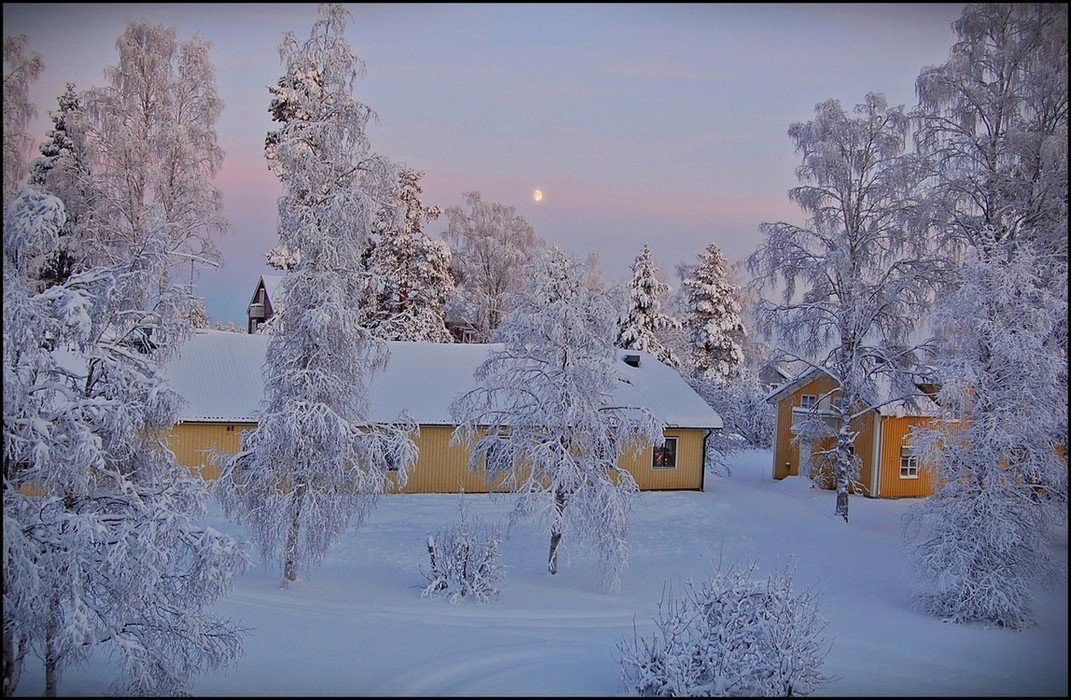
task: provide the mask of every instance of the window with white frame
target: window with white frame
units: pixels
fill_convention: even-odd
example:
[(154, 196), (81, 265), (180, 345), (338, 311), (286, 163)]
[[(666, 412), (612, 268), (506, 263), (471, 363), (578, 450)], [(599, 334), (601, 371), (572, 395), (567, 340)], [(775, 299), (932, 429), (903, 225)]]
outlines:
[(900, 478), (905, 479), (913, 479), (918, 478), (918, 459), (913, 446), (901, 446), (900, 471)]
[(801, 408), (809, 410), (815, 407), (817, 403), (817, 396), (808, 394), (801, 395), (800, 404)]
[(652, 469), (675, 469), (677, 465), (677, 437), (666, 437), (663, 446), (654, 446), (652, 456)]
[(845, 401), (843, 396), (836, 396), (831, 401), (831, 405), (834, 410), (843, 410), (846, 406)]

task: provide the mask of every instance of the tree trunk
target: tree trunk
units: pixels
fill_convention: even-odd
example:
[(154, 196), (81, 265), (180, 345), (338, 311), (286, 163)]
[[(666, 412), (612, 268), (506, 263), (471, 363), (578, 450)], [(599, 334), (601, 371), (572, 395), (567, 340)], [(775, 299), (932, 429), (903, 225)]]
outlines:
[(50, 602), (50, 609), (45, 631), (45, 689), (43, 695), (47, 697), (56, 697), (57, 693), (58, 673), (58, 655), (55, 646), (55, 640), (58, 629), (58, 598), (54, 595)]
[(295, 581), (297, 577), (298, 543), (300, 528), (300, 518), (304, 496), (307, 490), (306, 486), (303, 482), (296, 485), (291, 511), (291, 520), (284, 553), (283, 587), (287, 586), (289, 582)]
[(854, 459), (853, 452), (854, 435), (850, 432), (848, 425), (844, 422), (838, 434), (836, 452), (836, 481), (837, 495), (835, 513), (844, 519), (847, 524), (849, 520), (849, 481), (853, 474)]
[(5, 630), (3, 634), (3, 697), (12, 696), (18, 685), (21, 673), (22, 662), (25, 640), (15, 638), (12, 634)]
[(566, 495), (563, 491), (559, 490), (554, 493), (555, 518), (552, 524), (549, 556), (548, 563), (548, 570), (553, 575), (557, 573), (557, 552), (562, 536), (562, 520), (564, 509), (566, 502)]

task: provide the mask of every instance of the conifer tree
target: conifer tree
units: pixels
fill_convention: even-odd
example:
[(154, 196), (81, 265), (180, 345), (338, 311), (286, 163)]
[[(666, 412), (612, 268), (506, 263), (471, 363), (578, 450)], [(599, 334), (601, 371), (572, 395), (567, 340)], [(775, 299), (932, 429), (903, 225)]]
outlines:
[(632, 266), (632, 275), (628, 284), (628, 308), (620, 318), (617, 345), (623, 348), (647, 351), (659, 360), (678, 368), (681, 362), (664, 343), (663, 336), (665, 331), (679, 327), (681, 322), (661, 312), (662, 297), (669, 292), (669, 285), (659, 279), (659, 271), (655, 264), (649, 247), (646, 243)]
[(383, 227), (375, 241), (368, 262), (371, 278), (369, 327), (374, 334), (385, 340), (448, 342), (452, 339), (445, 325), (445, 305), (455, 286), (450, 271), (451, 258), (449, 248), (444, 244), (429, 237), (422, 232), (424, 222), (436, 219), (442, 213), (442, 208), (425, 206), (420, 200), (422, 172), (403, 167), (399, 174), (397, 200), (406, 212), (402, 228)]
[(89, 225), (91, 198), (87, 156), (75, 123), (81, 116), (81, 101), (73, 83), (67, 82), (64, 93), (58, 97), (58, 110), (50, 113), (54, 124), (40, 148), (41, 155), (32, 163), (29, 184), (40, 191), (52, 194), (63, 200), (68, 219), (60, 234), (60, 239), (56, 251), (44, 263), (39, 274), (42, 286), (61, 284), (76, 270), (85, 254), (84, 231)]
[(729, 280), (724, 256), (716, 243), (710, 243), (701, 254), (693, 275), (683, 280), (682, 284), (687, 288), (690, 313), (686, 324), (691, 326), (694, 371), (698, 377), (712, 380), (722, 385), (726, 384), (736, 376), (743, 361), (743, 354), (739, 343), (744, 331), (737, 294)]

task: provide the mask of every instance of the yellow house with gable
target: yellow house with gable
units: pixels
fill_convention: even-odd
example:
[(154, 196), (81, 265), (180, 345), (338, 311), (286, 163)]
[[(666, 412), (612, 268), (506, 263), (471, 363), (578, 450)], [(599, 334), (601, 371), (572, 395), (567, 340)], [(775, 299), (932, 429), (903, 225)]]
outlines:
[[(852, 491), (869, 497), (892, 498), (929, 496), (934, 490), (932, 474), (916, 453), (910, 437), (911, 427), (927, 427), (936, 415), (936, 406), (930, 397), (933, 388), (928, 385), (917, 385), (918, 393), (910, 398), (889, 400), (888, 382), (878, 382), (879, 406), (867, 411), (853, 422), (852, 427), (857, 433), (854, 451), (860, 462), (860, 470)], [(809, 368), (770, 392), (766, 400), (777, 408), (773, 453), (772, 476), (778, 480), (805, 473), (808, 468), (822, 487), (833, 488), (831, 467), (823, 451), (833, 448), (834, 438), (829, 437), (807, 442), (796, 439), (801, 422), (812, 417), (830, 419), (832, 402), (838, 400), (840, 391), (835, 380), (818, 368)]]
[[(473, 372), (497, 345), (388, 342), (390, 358), (384, 371), (374, 376), (369, 385), (370, 422), (390, 423), (406, 412), (420, 427), (413, 439), (419, 453), (402, 493), (488, 492), (482, 470), (474, 473), (468, 469), (469, 447), (450, 444), (455, 426), (448, 409), (456, 397), (476, 387)], [(170, 385), (186, 400), (167, 442), (178, 462), (211, 481), (219, 476), (210, 458), (210, 452), (237, 453), (242, 432), (255, 428), (264, 392), (263, 368), (269, 336), (201, 330), (193, 333), (164, 369)], [(647, 408), (665, 427), (666, 444), (662, 447), (642, 446), (636, 453), (623, 455), (620, 464), (631, 472), (641, 490), (703, 490), (705, 442), (710, 431), (722, 428), (722, 420), (674, 370), (643, 351), (618, 351), (616, 400), (623, 405)]]

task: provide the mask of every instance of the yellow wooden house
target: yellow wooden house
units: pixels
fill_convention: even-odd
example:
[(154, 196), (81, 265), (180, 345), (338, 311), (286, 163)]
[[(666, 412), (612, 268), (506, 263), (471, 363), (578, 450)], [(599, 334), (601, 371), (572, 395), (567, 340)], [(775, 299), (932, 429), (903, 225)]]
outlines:
[[(928, 426), (936, 414), (936, 406), (930, 397), (932, 387), (918, 384), (916, 395), (895, 400), (879, 397), (878, 407), (868, 411), (852, 424), (857, 436), (854, 451), (860, 462), (860, 472), (852, 490), (870, 497), (891, 498), (929, 496), (933, 490), (932, 473), (916, 454), (909, 432), (913, 426)], [(823, 438), (806, 442), (795, 439), (798, 426), (808, 417), (831, 418), (830, 408), (839, 397), (838, 385), (830, 376), (817, 368), (810, 368), (775, 389), (766, 399), (777, 408), (772, 470), (773, 478), (780, 479), (810, 471), (820, 485), (832, 489), (832, 470), (823, 452), (833, 447), (834, 438)], [(889, 395), (887, 382), (879, 382), (878, 393)]]
[[(374, 377), (369, 386), (370, 422), (387, 424), (406, 412), (419, 425), (419, 433), (413, 437), (419, 453), (402, 493), (488, 492), (482, 471), (474, 473), (468, 469), (469, 448), (450, 444), (455, 426), (448, 411), (453, 399), (476, 386), (473, 373), (496, 345), (388, 342), (390, 358), (385, 369)], [(229, 454), (239, 450), (241, 432), (254, 428), (263, 398), (263, 368), (269, 336), (199, 330), (188, 339), (164, 369), (170, 384), (186, 400), (168, 440), (178, 462), (211, 481), (219, 476), (208, 454), (215, 449)], [(620, 379), (615, 398), (624, 405), (645, 407), (665, 424), (666, 445), (657, 449), (647, 444), (635, 454), (623, 456), (621, 465), (630, 470), (642, 490), (703, 490), (705, 441), (711, 431), (722, 427), (721, 418), (692, 390), (677, 372), (643, 351), (620, 350), (615, 371)]]

